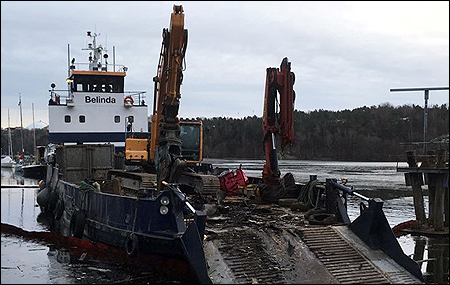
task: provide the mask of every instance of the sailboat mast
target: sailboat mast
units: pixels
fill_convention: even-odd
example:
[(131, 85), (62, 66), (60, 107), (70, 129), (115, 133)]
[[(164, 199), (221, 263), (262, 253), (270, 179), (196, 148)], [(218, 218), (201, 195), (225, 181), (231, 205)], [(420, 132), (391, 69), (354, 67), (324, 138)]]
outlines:
[(33, 143), (34, 149), (32, 150), (36, 151), (36, 142), (35, 127), (34, 111), (34, 103), (32, 103), (32, 109), (33, 125)]
[(8, 107), (8, 141), (9, 139), (8, 146), (8, 154), (11, 158), (13, 154), (12, 141), (11, 135), (10, 122), (10, 111)]
[(22, 113), (22, 106), (21, 99), (21, 95), (19, 92), (19, 99), (20, 113), (21, 129), (21, 153), (24, 154), (24, 149), (23, 134), (23, 130)]

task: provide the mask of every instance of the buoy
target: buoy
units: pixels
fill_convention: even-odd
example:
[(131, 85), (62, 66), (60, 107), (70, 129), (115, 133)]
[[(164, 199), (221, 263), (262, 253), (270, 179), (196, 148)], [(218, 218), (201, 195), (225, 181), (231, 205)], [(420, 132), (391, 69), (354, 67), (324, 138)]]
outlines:
[(124, 105), (127, 106), (132, 106), (134, 103), (134, 101), (132, 97), (130, 96), (126, 96), (124, 99)]

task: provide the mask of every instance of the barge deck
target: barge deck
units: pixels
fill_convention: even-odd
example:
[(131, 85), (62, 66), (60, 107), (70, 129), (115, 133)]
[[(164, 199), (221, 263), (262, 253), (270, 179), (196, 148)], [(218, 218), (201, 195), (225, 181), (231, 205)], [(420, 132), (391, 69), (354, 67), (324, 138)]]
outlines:
[(374, 250), (370, 248), (361, 240), (345, 225), (310, 225), (305, 217), (305, 213), (294, 211), (289, 208), (274, 204), (269, 205), (265, 204), (249, 203), (248, 199), (241, 197), (226, 197), (217, 212), (221, 214), (208, 217), (205, 232), (204, 248), (210, 277), (213, 283), (255, 284), (262, 283), (320, 283), (324, 284), (353, 283), (368, 283), (415, 284), (423, 282), (399, 265), (381, 250)]

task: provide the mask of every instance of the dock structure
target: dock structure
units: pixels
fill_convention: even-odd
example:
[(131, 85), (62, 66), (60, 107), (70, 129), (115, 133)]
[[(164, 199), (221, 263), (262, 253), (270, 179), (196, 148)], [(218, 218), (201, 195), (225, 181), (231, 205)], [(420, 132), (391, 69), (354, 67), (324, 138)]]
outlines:
[[(447, 149), (442, 148), (442, 143), (437, 150), (428, 150), (426, 155), (417, 155), (413, 149), (406, 152), (408, 167), (397, 167), (397, 172), (404, 172), (406, 185), (412, 187), (415, 213), (416, 219), (419, 223), (419, 227), (412, 231), (421, 234), (433, 234), (431, 235), (441, 234), (448, 235), (449, 217), (449, 191), (448, 187), (449, 169), (449, 159), (448, 142), (445, 144)], [(422, 185), (428, 185), (429, 203), (429, 208), (428, 218), (426, 217)]]
[[(392, 92), (412, 92), (419, 91), (424, 92), (424, 113), (423, 136), (423, 141), (408, 145), (423, 146), (422, 154), (418, 154), (415, 150), (407, 150), (406, 156), (408, 167), (397, 167), (397, 172), (404, 172), (406, 185), (412, 187), (415, 213), (419, 226), (417, 229), (412, 230), (412, 233), (425, 234), (444, 234), (448, 235), (449, 209), (448, 183), (449, 171), (449, 143), (448, 134), (439, 140), (428, 141), (428, 101), (430, 91), (448, 91), (450, 87), (426, 87), (422, 88), (394, 88), (389, 90)], [(429, 214), (427, 219), (425, 211), (422, 186), (427, 184), (429, 195)]]

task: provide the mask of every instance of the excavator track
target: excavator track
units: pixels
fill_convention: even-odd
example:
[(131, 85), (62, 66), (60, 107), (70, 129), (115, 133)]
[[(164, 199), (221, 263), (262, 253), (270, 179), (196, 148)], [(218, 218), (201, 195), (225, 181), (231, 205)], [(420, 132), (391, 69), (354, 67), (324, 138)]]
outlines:
[(219, 178), (215, 175), (202, 174), (191, 172), (183, 172), (179, 179), (179, 184), (184, 184), (192, 188), (196, 192), (202, 195), (210, 195), (215, 197), (218, 190), (220, 190), (220, 183)]

